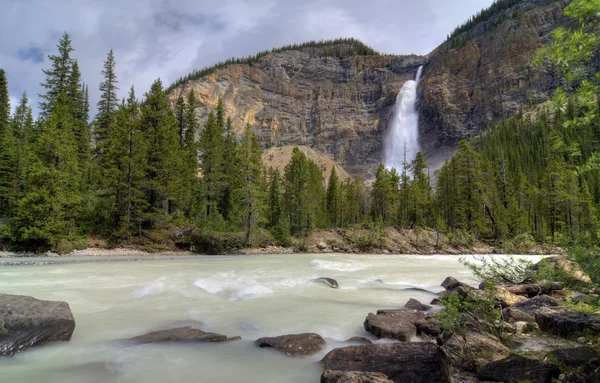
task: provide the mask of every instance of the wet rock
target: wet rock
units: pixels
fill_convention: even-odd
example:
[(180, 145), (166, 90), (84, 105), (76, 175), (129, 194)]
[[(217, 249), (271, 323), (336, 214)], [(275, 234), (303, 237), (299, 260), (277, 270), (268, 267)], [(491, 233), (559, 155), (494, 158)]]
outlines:
[(66, 302), (40, 300), (27, 296), (0, 294), (0, 356), (9, 356), (33, 346), (55, 341), (69, 341), (75, 328), (75, 322), (69, 306)]
[(482, 368), (478, 373), (478, 377), (481, 381), (502, 382), (516, 382), (525, 381), (533, 383), (549, 383), (554, 379), (558, 378), (560, 374), (560, 370), (556, 366), (544, 363), (534, 359), (527, 358), (517, 355), (511, 355), (507, 358), (489, 363)]
[(509, 349), (496, 337), (486, 332), (469, 330), (462, 334), (455, 334), (445, 341), (441, 349), (450, 365), (458, 370), (463, 370), (473, 372), (492, 360), (498, 359), (508, 355)]
[(441, 299), (437, 298), (435, 298), (429, 303), (432, 305), (442, 305), (442, 303)]
[(575, 368), (583, 366), (595, 359), (599, 358), (600, 354), (593, 348), (584, 346), (584, 347), (571, 348), (567, 349), (561, 349), (555, 350), (550, 352), (550, 355), (557, 361), (565, 366), (570, 367), (575, 367)]
[(406, 309), (410, 309), (424, 311), (430, 310), (432, 307), (428, 305), (423, 304), (419, 301), (415, 299), (411, 298), (404, 306)]
[(513, 305), (502, 310), (505, 320), (512, 322), (522, 321), (529, 322), (535, 322), (535, 313), (539, 311), (540, 309), (548, 307), (555, 307), (559, 306), (559, 302), (555, 299), (546, 295), (541, 295)]
[(423, 335), (435, 337), (439, 335), (442, 331), (438, 321), (433, 318), (426, 318), (414, 322), (417, 329), (417, 335)]
[(129, 339), (132, 343), (141, 344), (172, 342), (205, 342), (209, 343), (233, 341), (242, 339), (239, 337), (228, 337), (217, 333), (207, 332), (189, 326), (187, 327), (180, 327), (153, 331), (143, 335), (135, 337)]
[(419, 320), (425, 318), (425, 314), (418, 310), (402, 309), (396, 310), (378, 310), (377, 314), (369, 313), (364, 323), (365, 330), (370, 332), (379, 338), (388, 338), (395, 339), (406, 342), (410, 341), (411, 337), (416, 336), (416, 328), (415, 323)]
[(472, 290), (473, 288), (467, 284), (461, 282), (456, 279), (456, 278), (449, 276), (442, 282), (441, 286), (445, 288), (446, 291), (455, 291), (458, 287), (462, 287), (468, 290)]
[(365, 337), (358, 336), (354, 336), (345, 341), (348, 342), (353, 342), (360, 343), (371, 344), (372, 342), (373, 341)]
[(256, 345), (262, 348), (267, 347), (272, 347), (287, 355), (294, 356), (309, 356), (319, 352), (326, 343), (324, 339), (320, 335), (313, 333), (304, 333), (302, 334), (293, 334), (274, 337), (264, 337), (255, 341)]
[(338, 286), (338, 282), (334, 279), (325, 277), (321, 277), (314, 280), (317, 282), (323, 283), (325, 284), (332, 288), (336, 289), (340, 286)]
[(326, 370), (321, 376), (320, 383), (392, 383), (393, 381), (389, 380), (385, 374), (376, 372), (348, 371)]
[(390, 343), (388, 344), (377, 344), (358, 346), (352, 346), (335, 349), (328, 353), (321, 362), (326, 369), (342, 371), (352, 371), (375, 372), (384, 374), (393, 382), (413, 383), (430, 382), (447, 382), (441, 353), (437, 347), (430, 343)]
[(600, 335), (600, 315), (587, 313), (570, 311), (559, 309), (554, 309), (547, 308), (539, 310), (535, 315), (535, 319), (540, 329), (552, 334), (566, 337), (585, 332), (594, 335)]

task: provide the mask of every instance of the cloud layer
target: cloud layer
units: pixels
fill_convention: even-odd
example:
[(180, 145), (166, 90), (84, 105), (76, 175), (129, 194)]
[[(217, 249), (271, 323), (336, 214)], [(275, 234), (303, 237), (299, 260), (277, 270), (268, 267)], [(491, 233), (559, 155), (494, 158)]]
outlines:
[(6, 69), (11, 99), (17, 99), (25, 90), (36, 107), (43, 77), (41, 70), (49, 66), (47, 55), (56, 52), (55, 46), (63, 32), (67, 31), (71, 36), (84, 81), (89, 85), (91, 102), (95, 105), (99, 97), (98, 85), (102, 79), (100, 72), (107, 52), (114, 49), (121, 96), (125, 96), (130, 86), (134, 85), (140, 99), (153, 80), (160, 77), (166, 86), (178, 77), (227, 58), (245, 56), (278, 46), (307, 41), (343, 37), (355, 37), (382, 52), (397, 54), (428, 54), (459, 24), (482, 8), (489, 6), (493, 0), (394, 0), (306, 0), (301, 2), (288, 0), (76, 0), (6, 0), (0, 18), (0, 67)]

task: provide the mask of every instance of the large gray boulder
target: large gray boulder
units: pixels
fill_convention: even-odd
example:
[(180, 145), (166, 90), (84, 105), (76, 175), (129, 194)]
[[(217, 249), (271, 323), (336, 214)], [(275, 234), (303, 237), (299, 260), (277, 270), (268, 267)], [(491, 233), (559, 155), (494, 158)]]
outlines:
[(369, 313), (364, 323), (365, 330), (370, 332), (379, 338), (385, 338), (396, 339), (402, 341), (407, 342), (417, 334), (417, 328), (415, 324), (426, 316), (423, 311), (410, 309), (399, 309), (395, 310), (378, 310), (377, 314)]
[(478, 377), (481, 381), (500, 382), (521, 382), (526, 381), (532, 383), (550, 383), (560, 375), (560, 370), (556, 366), (544, 363), (537, 360), (528, 358), (518, 355), (511, 355), (504, 359), (492, 362), (483, 367), (478, 373)]
[(256, 345), (262, 348), (267, 347), (272, 347), (289, 356), (310, 356), (319, 352), (326, 343), (324, 339), (320, 335), (313, 333), (305, 333), (301, 334), (293, 334), (274, 337), (264, 337), (255, 341)]
[(516, 322), (520, 321), (531, 322), (535, 322), (535, 314), (543, 308), (550, 307), (557, 307), (560, 303), (555, 299), (546, 295), (540, 295), (519, 303), (513, 304), (513, 305), (503, 309), (503, 315), (505, 319), (510, 322)]
[(175, 342), (203, 342), (212, 343), (239, 340), (242, 338), (238, 337), (234, 337), (230, 338), (224, 335), (204, 331), (188, 326), (153, 331), (146, 334), (129, 339), (132, 343), (141, 344)]
[(447, 382), (442, 355), (439, 349), (433, 344), (424, 342), (414, 343), (402, 343), (375, 344), (345, 347), (332, 350), (323, 358), (321, 362), (327, 370), (373, 372), (382, 373), (390, 380), (397, 383)]
[(75, 328), (75, 321), (69, 306), (66, 302), (40, 300), (27, 296), (0, 294), (0, 356), (11, 356), (30, 347), (54, 341), (69, 341)]
[(535, 313), (535, 320), (541, 330), (558, 336), (569, 337), (578, 334), (588, 333), (592, 335), (600, 335), (600, 315), (595, 314), (571, 311), (555, 308), (544, 308)]

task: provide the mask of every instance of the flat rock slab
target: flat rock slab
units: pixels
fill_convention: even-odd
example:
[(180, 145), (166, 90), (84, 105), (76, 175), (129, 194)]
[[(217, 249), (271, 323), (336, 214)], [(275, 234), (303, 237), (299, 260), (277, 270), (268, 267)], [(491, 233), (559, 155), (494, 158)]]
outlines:
[(565, 337), (573, 336), (579, 334), (588, 333), (594, 335), (600, 335), (600, 315), (594, 314), (546, 308), (535, 313), (535, 320), (540, 329), (549, 333)]
[(55, 341), (69, 341), (75, 328), (75, 321), (69, 306), (66, 302), (40, 300), (26, 296), (0, 294), (0, 356), (9, 356), (33, 346)]
[(389, 380), (385, 374), (373, 372), (351, 371), (346, 371), (326, 370), (321, 376), (320, 382), (323, 383), (393, 383), (393, 381)]
[(555, 350), (550, 353), (558, 362), (563, 364), (568, 367), (581, 367), (594, 360), (600, 358), (600, 354), (594, 349), (590, 347), (584, 346), (582, 347), (573, 348), (565, 349), (561, 349)]
[(129, 339), (132, 342), (138, 344), (160, 343), (169, 342), (205, 342), (209, 343), (233, 341), (242, 339), (239, 337), (234, 337), (230, 338), (224, 335), (204, 331), (191, 327), (180, 327), (155, 331)]
[(478, 377), (481, 381), (500, 382), (517, 382), (526, 381), (532, 383), (550, 383), (554, 379), (558, 378), (560, 374), (560, 370), (556, 366), (544, 363), (534, 359), (527, 358), (517, 355), (511, 355), (507, 358), (489, 363), (482, 368), (478, 373)]
[(407, 309), (399, 309), (397, 310), (378, 310), (377, 314), (369, 313), (364, 323), (365, 330), (370, 332), (379, 338), (389, 338), (407, 342), (418, 333), (415, 323), (420, 320), (425, 318), (425, 313), (419, 310)]
[(294, 356), (310, 356), (319, 352), (326, 343), (324, 339), (320, 335), (313, 333), (304, 333), (302, 334), (293, 334), (274, 337), (264, 337), (255, 341), (256, 345), (262, 348), (267, 347), (272, 347), (287, 355)]
[(447, 382), (441, 352), (434, 344), (424, 343), (399, 343), (377, 344), (344, 347), (332, 350), (325, 356), (321, 362), (327, 370), (373, 372), (382, 373), (390, 380), (397, 383)]

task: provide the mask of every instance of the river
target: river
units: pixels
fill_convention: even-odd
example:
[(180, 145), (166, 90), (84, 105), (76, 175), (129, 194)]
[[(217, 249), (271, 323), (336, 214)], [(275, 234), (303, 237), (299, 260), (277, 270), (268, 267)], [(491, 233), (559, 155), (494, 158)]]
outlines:
[[(353, 336), (369, 336), (362, 327), (366, 315), (380, 308), (401, 308), (410, 297), (429, 303), (433, 294), (411, 288), (424, 289), (435, 293), (441, 291), (440, 283), (450, 274), (466, 282), (475, 282), (469, 270), (458, 262), (458, 256), (295, 254), (226, 257), (219, 256), (136, 261), (126, 258), (60, 258), (58, 263), (48, 265), (0, 266), (0, 292), (32, 296), (43, 300), (62, 300), (69, 303), (76, 321), (76, 329), (70, 342), (60, 342), (32, 348), (9, 359), (0, 360), (2, 382), (127, 383), (180, 382), (318, 382), (322, 370), (318, 362), (330, 349), (346, 345), (345, 340)], [(118, 340), (143, 334), (155, 328), (191, 323), (207, 331), (242, 337), (241, 341), (216, 344), (169, 344), (131, 345)], [(323, 336), (329, 344), (321, 353), (309, 358), (287, 357), (272, 349), (259, 349), (253, 342), (256, 338), (313, 331)], [(331, 277), (338, 281), (340, 288), (336, 290), (312, 281), (319, 277)], [(0, 259), (4, 262), (50, 261), (51, 258)]]

